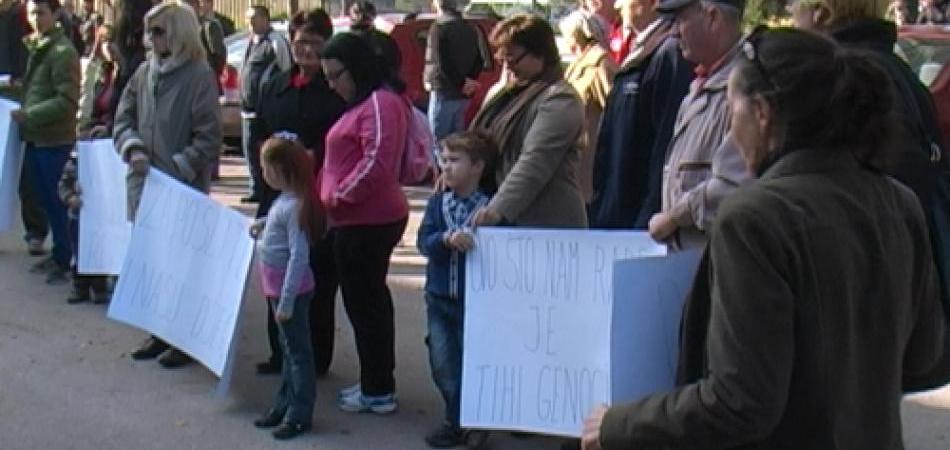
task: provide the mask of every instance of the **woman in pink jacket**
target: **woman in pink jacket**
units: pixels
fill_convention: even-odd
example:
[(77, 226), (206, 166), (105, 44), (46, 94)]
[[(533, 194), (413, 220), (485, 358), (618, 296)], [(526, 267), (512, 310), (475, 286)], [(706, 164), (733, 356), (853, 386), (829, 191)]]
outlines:
[(363, 39), (353, 34), (344, 33), (335, 36), (327, 44), (321, 56), (324, 73), (329, 85), (347, 102), (347, 110), (327, 134), (324, 164), (320, 178), (320, 196), (327, 212), (338, 278), (341, 286), (346, 311), (354, 330), (361, 371), (359, 384), (341, 390), (336, 401), (341, 410), (352, 412), (390, 413), (396, 410), (394, 371), (395, 364), (393, 304), (386, 280), (391, 255), (406, 226), (408, 213), (408, 203), (398, 180), (400, 162), (407, 136), (409, 106), (400, 93), (405, 87), (400, 81), (387, 79), (371, 49)]

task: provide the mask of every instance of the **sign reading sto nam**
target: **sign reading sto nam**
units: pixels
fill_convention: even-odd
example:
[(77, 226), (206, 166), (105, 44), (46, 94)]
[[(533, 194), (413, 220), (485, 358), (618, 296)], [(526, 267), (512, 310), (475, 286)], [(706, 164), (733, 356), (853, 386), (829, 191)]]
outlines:
[(246, 218), (153, 168), (148, 177), (134, 223), (131, 241), (109, 312), (109, 317), (149, 331), (196, 358), (220, 377), (226, 364), (238, 317), (247, 274), (253, 251), (253, 242), (248, 235)]
[[(483, 228), (478, 230), (476, 249), (467, 256), (465, 322), (461, 423), (467, 427), (521, 430), (571, 436), (579, 436), (583, 419), (593, 406), (617, 399), (615, 393), (632, 391), (614, 385), (615, 367), (628, 367), (627, 362), (612, 361), (612, 349), (621, 345), (669, 346), (658, 342), (619, 342), (620, 330), (612, 330), (612, 320), (616, 301), (639, 301), (615, 294), (615, 261), (665, 255), (665, 247), (657, 244), (645, 233), (577, 230), (541, 230), (510, 228)], [(656, 313), (646, 312), (644, 318), (649, 322)], [(646, 304), (655, 307), (656, 301), (651, 297)], [(694, 271), (687, 270), (686, 279), (691, 279)], [(635, 280), (639, 285), (651, 280)]]

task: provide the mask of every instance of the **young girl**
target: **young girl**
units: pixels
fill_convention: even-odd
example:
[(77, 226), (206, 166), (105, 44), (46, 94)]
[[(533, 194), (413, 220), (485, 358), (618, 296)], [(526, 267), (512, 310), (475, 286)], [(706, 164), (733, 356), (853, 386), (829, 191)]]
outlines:
[(309, 267), (309, 245), (319, 238), (324, 228), (322, 211), (313, 196), (314, 181), (310, 157), (294, 135), (287, 133), (277, 133), (263, 144), (261, 155), (263, 178), (274, 189), (281, 192), (271, 207), (266, 218), (258, 219), (251, 227), (252, 236), (261, 240), (258, 245), (262, 289), (278, 325), (283, 356), (281, 387), (276, 396), (274, 406), (253, 424), (260, 428), (277, 427), (272, 434), (277, 439), (289, 439), (310, 429), (315, 397), (314, 365), (309, 327), (309, 310), (314, 287), (313, 275)]

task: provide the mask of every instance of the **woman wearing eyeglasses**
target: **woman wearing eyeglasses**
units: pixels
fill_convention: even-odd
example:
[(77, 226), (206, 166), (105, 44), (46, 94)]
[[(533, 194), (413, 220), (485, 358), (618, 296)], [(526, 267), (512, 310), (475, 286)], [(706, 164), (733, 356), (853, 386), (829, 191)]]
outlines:
[(929, 372), (941, 353), (945, 325), (924, 217), (913, 192), (882, 173), (882, 165), (898, 143), (892, 112), (896, 98), (885, 73), (862, 54), (853, 53), (816, 34), (787, 28), (755, 32), (741, 48), (741, 59), (733, 71), (728, 88), (733, 133), (746, 166), (759, 179), (725, 200), (710, 234), (707, 271), (697, 276), (710, 282), (711, 310), (702, 376), (691, 383), (623, 405), (597, 408), (586, 421), (583, 442), (585, 450), (640, 448), (835, 449), (890, 450), (902, 448), (900, 404), (903, 376)]
[[(198, 20), (190, 8), (169, 2), (154, 6), (145, 17), (147, 43), (151, 50), (146, 60), (135, 72), (122, 95), (116, 115), (113, 134), (116, 148), (131, 169), (127, 178), (129, 214), (134, 218), (149, 169), (153, 167), (206, 194), (210, 189), (212, 164), (220, 151), (222, 140), (216, 78), (208, 63), (200, 40)], [(151, 359), (166, 351), (159, 362), (166, 367), (175, 367), (188, 363), (191, 358), (153, 336), (138, 350), (132, 353), (133, 359)]]
[(381, 69), (374, 52), (365, 40), (351, 33), (341, 33), (330, 39), (321, 55), (323, 72), (330, 86), (346, 103), (346, 111), (327, 134), (325, 155), (320, 180), (320, 196), (326, 210), (338, 277), (347, 314), (354, 330), (361, 371), (359, 384), (341, 390), (337, 398), (337, 406), (344, 411), (387, 414), (396, 411), (394, 370), (395, 366), (394, 313), (391, 294), (386, 282), (390, 258), (406, 227), (409, 211), (407, 201), (398, 179), (401, 157), (406, 144), (410, 103), (401, 95), (405, 85), (391, 77), (392, 71)]
[(496, 25), (491, 37), (493, 48), (498, 49), (498, 59), (504, 62), (511, 79), (508, 85), (487, 101), (470, 128), (483, 132), (494, 140), (501, 152), (495, 171), (495, 179), (499, 186), (496, 196), (473, 218), (476, 225), (492, 226), (503, 222), (521, 226), (573, 228), (585, 228), (587, 224), (585, 205), (578, 179), (580, 160), (579, 142), (584, 124), (583, 106), (576, 92), (564, 78), (553, 31), (545, 19), (521, 13)]
[[(253, 146), (259, 146), (276, 132), (287, 131), (294, 133), (302, 145), (312, 153), (315, 174), (322, 167), (325, 151), (325, 139), (329, 130), (343, 113), (345, 105), (341, 97), (331, 90), (322, 71), (320, 57), (323, 47), (333, 32), (331, 19), (323, 9), (297, 12), (289, 24), (291, 51), (295, 65), (288, 71), (276, 75), (262, 86), (256, 117), (251, 128), (250, 140)], [(334, 343), (334, 306), (337, 287), (330, 241), (321, 235), (311, 250), (311, 269), (315, 275), (316, 287), (314, 301), (310, 310), (310, 325), (316, 372), (321, 375), (327, 371), (331, 362)], [(258, 373), (280, 373), (282, 363), (277, 324), (272, 313), (268, 315), (268, 335), (272, 354), (268, 360), (258, 365)], [(256, 217), (265, 217), (271, 205), (279, 193), (265, 183), (261, 187), (261, 198)]]

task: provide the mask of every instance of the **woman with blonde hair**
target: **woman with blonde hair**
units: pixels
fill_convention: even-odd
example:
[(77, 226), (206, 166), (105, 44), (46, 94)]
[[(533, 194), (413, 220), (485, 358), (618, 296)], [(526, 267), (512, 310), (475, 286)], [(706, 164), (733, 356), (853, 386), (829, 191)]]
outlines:
[(581, 139), (581, 161), (578, 177), (585, 202), (590, 203), (593, 191), (592, 180), (594, 154), (600, 124), (613, 78), (618, 68), (607, 52), (600, 44), (603, 40), (603, 34), (595, 18), (576, 11), (563, 19), (559, 24), (561, 32), (576, 58), (565, 71), (565, 78), (577, 92), (585, 108), (585, 124)]
[[(149, 169), (153, 167), (206, 194), (210, 188), (212, 164), (217, 157), (222, 142), (216, 78), (208, 63), (200, 40), (198, 20), (190, 7), (177, 2), (156, 4), (145, 17), (146, 43), (150, 50), (147, 60), (136, 70), (121, 97), (114, 124), (115, 148), (129, 165), (130, 173), (127, 178), (129, 214), (134, 218)], [(168, 350), (159, 362), (166, 367), (178, 367), (191, 361), (188, 356), (154, 336), (132, 355), (133, 359), (151, 359)]]

